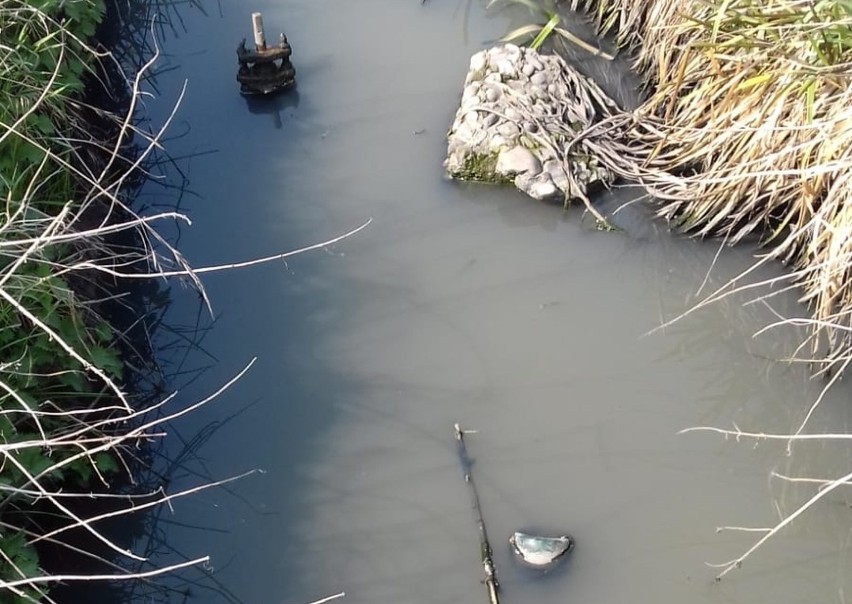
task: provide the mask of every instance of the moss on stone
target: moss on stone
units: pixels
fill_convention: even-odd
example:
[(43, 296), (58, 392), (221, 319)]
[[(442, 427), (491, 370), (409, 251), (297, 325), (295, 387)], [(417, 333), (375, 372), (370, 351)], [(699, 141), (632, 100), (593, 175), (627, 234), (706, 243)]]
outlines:
[(471, 153), (466, 156), (462, 167), (451, 174), (452, 177), (462, 180), (501, 184), (514, 182), (511, 178), (501, 175), (496, 172), (496, 168), (499, 152), (496, 151), (488, 154), (475, 154)]

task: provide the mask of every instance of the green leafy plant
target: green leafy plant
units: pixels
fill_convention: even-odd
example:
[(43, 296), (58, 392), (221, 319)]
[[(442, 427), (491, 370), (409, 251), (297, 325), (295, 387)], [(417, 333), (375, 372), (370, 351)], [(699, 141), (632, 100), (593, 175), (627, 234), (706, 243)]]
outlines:
[[(38, 565), (38, 557), (34, 547), (28, 543), (24, 533), (9, 530), (0, 533), (0, 551), (4, 552), (0, 562), (0, 576), (14, 576), (37, 577), (41, 572)], [(40, 593), (34, 586), (24, 586), (21, 592), (3, 600), (12, 604), (28, 604), (39, 599)]]
[(532, 38), (528, 45), (532, 50), (538, 50), (551, 35), (555, 33), (563, 39), (593, 55), (612, 60), (613, 56), (586, 42), (565, 28), (560, 26), (563, 19), (554, 0), (490, 0), (486, 9), (490, 9), (500, 4), (509, 5), (519, 5), (527, 7), (540, 23), (524, 25), (506, 34), (501, 40), (507, 42)]
[[(126, 283), (175, 277), (187, 278), (207, 300), (200, 279), (175, 248), (151, 226), (158, 220), (187, 220), (175, 211), (141, 217), (127, 205), (125, 185), (133, 180), (146, 156), (157, 151), (162, 132), (151, 133), (131, 120), (140, 93), (139, 84), (157, 56), (145, 56), (135, 81), (112, 62), (122, 87), (132, 80), (126, 119), (86, 105), (81, 95), (90, 64), (104, 57), (86, 45), (103, 14), (103, 0), (0, 0), (0, 237), (0, 602), (17, 604), (46, 601), (51, 583), (92, 580), (92, 575), (57, 575), (41, 567), (37, 556), (40, 545), (80, 553), (74, 534), (84, 532), (104, 550), (86, 553), (103, 563), (99, 576), (121, 581), (151, 576), (208, 561), (205, 556), (142, 572), (136, 570), (144, 557), (110, 539), (99, 519), (134, 514), (187, 494), (235, 480), (253, 472), (167, 494), (160, 484), (138, 493), (114, 488), (114, 478), (125, 478), (127, 487), (141, 466), (146, 444), (165, 435), (162, 425), (209, 402), (242, 376), (252, 363), (213, 394), (187, 408), (166, 408), (172, 397), (154, 400), (126, 392), (132, 363), (144, 355), (128, 353), (136, 343), (112, 326), (110, 309), (128, 314), (127, 323), (142, 324), (148, 307), (123, 302)], [(367, 224), (344, 235), (303, 249), (213, 270), (279, 260), (308, 250), (324, 248), (359, 231)], [(108, 133), (90, 127), (93, 114)], [(138, 9), (153, 10), (144, 0), (132, 0)], [(147, 34), (151, 13), (146, 12), (141, 22)], [(98, 516), (92, 505), (111, 510)], [(123, 156), (133, 140), (132, 157)]]

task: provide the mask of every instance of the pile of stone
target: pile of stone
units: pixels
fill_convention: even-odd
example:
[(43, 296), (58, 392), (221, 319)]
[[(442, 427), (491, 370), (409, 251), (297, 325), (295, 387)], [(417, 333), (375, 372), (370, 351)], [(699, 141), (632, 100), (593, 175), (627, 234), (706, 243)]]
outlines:
[(459, 179), (493, 182), (513, 182), (520, 190), (537, 199), (582, 199), (588, 203), (586, 192), (594, 183), (609, 184), (615, 175), (599, 162), (594, 149), (607, 129), (598, 127), (606, 118), (622, 113), (615, 103), (593, 82), (578, 72), (557, 55), (543, 55), (533, 50), (506, 44), (476, 53), (471, 59), (460, 107), (448, 135), (448, 151), (444, 166), (450, 176)]

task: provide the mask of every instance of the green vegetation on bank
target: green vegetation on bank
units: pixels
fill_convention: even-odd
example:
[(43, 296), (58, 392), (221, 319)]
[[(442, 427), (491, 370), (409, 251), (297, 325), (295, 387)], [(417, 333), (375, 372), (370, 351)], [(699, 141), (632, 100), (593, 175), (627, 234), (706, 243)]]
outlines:
[(613, 57), (578, 37), (565, 28), (560, 26), (563, 18), (558, 6), (558, 0), (490, 0), (487, 5), (488, 10), (500, 5), (521, 5), (527, 7), (533, 15), (541, 19), (542, 24), (528, 24), (514, 30), (505, 35), (502, 40), (508, 42), (530, 39), (528, 46), (534, 50), (539, 50), (543, 43), (553, 34), (593, 55), (609, 59)]
[(100, 232), (119, 218), (114, 193), (107, 194), (110, 141), (95, 140), (85, 120), (84, 85), (98, 54), (89, 45), (105, 12), (103, 0), (0, 0), (0, 223), (0, 497), (0, 601), (25, 602), (42, 600), (48, 586), (36, 552), (36, 543), (62, 540), (44, 533), (80, 524), (81, 518), (60, 495), (60, 491), (92, 492), (117, 472), (119, 459), (112, 451), (110, 438), (120, 418), (130, 415), (123, 389), (124, 368), (113, 328), (100, 314), (103, 305), (93, 301), (106, 291), (79, 266), (109, 252)]
[[(160, 222), (189, 221), (177, 211), (137, 213), (127, 204), (159, 158), (164, 128), (155, 131), (136, 111), (159, 52), (150, 35), (170, 5), (142, 0), (104, 4), (104, 0), (0, 0), (0, 368), (0, 603), (50, 602), (53, 585), (108, 580), (116, 590), (144, 591), (153, 576), (209, 562), (209, 556), (188, 557), (164, 567), (143, 553), (150, 544), (124, 542), (153, 532), (147, 512), (180, 497), (253, 475), (253, 471), (175, 491), (168, 489), (169, 474), (178, 462), (169, 459), (167, 468), (155, 467), (156, 443), (166, 435), (169, 422), (215, 400), (251, 368), (253, 361), (208, 396), (182, 406), (175, 403), (176, 393), (164, 394), (151, 339), (168, 299), (165, 281), (176, 276), (195, 289), (202, 301), (209, 304), (198, 273), (226, 270), (275, 261), (335, 244), (365, 228), (371, 220), (346, 233), (314, 245), (253, 260), (196, 270), (155, 228)], [(95, 45), (94, 34), (111, 44), (110, 53)], [(112, 31), (101, 20), (115, 21), (121, 32)], [(120, 520), (121, 536), (112, 534)]]

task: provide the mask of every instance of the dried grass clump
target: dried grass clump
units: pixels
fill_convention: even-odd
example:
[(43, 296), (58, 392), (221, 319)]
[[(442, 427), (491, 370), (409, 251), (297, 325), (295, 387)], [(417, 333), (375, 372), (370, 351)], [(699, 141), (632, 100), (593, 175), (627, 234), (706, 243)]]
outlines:
[(845, 368), (852, 356), (852, 190), (849, 184), (852, 161), (852, 4), (838, 0), (732, 0), (727, 2), (694, 0), (572, 0), (572, 4), (595, 10), (600, 27), (615, 34), (620, 43), (635, 53), (637, 68), (645, 77), (652, 95), (634, 116), (641, 127), (633, 130), (633, 148), (642, 148), (643, 163), (634, 174), (664, 201), (660, 213), (679, 227), (698, 236), (721, 236), (732, 244), (754, 234), (769, 250), (765, 262), (776, 259), (794, 267), (789, 283), (803, 288), (802, 300), (811, 307), (813, 319), (807, 357), (826, 372)]
[[(795, 432), (780, 435), (705, 427), (694, 428), (740, 439), (787, 441), (788, 451), (798, 441), (849, 442), (850, 434), (810, 434), (803, 432), (815, 409), (852, 359), (852, 91), (852, 3), (842, 0), (572, 0), (572, 5), (595, 10), (600, 28), (615, 34), (620, 44), (634, 53), (638, 70), (645, 76), (651, 97), (632, 117), (633, 125), (627, 133), (627, 161), (641, 160), (629, 171), (664, 202), (659, 212), (687, 232), (700, 236), (720, 236), (732, 244), (754, 235), (768, 251), (754, 266), (777, 260), (792, 266), (791, 274), (762, 284), (748, 285), (739, 277), (706, 298), (697, 308), (738, 290), (770, 284), (770, 295), (798, 287), (813, 316), (809, 319), (782, 318), (760, 332), (782, 325), (809, 325), (810, 331), (794, 356), (815, 363), (818, 372), (830, 377)], [(740, 556), (720, 565), (719, 579), (738, 567), (760, 547), (834, 490), (850, 484), (852, 473), (830, 480), (788, 477), (773, 473), (773, 478), (818, 485), (812, 496), (773, 526), (757, 529), (724, 526), (724, 530), (757, 530), (761, 537)]]

